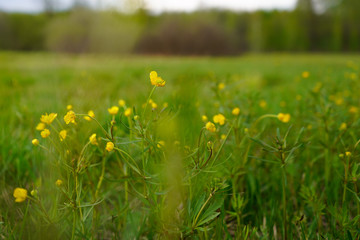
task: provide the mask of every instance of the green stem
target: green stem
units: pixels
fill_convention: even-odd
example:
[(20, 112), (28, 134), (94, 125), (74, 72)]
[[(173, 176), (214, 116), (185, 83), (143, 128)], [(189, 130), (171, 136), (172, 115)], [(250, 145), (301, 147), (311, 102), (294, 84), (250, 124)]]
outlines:
[(283, 166), (282, 169), (283, 176), (282, 181), (282, 189), (283, 211), (283, 235), (285, 240), (288, 239), (287, 236), (287, 209), (286, 192), (286, 175), (285, 166)]
[(145, 122), (145, 115), (149, 101), (152, 95), (156, 88), (156, 86), (154, 86), (149, 95), (144, 108), (142, 116), (142, 117)]

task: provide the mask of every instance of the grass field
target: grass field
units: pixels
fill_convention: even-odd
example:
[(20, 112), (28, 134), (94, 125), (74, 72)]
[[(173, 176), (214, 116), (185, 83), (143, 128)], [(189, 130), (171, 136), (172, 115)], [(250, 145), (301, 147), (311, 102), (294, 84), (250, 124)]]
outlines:
[[(0, 170), (0, 239), (287, 239), (360, 239), (359, 157), (360, 121), (359, 77), (360, 55), (249, 55), (231, 58), (140, 57), (78, 56), (37, 53), (26, 54), (2, 52), (0, 56)], [(166, 82), (164, 87), (152, 86), (149, 75), (154, 69)], [(50, 136), (38, 124), (45, 113), (57, 113), (57, 118), (45, 120)], [(95, 113), (94, 118), (84, 119), (90, 109)], [(58, 137), (61, 130), (66, 130), (66, 136)], [(95, 132), (97, 137), (89, 139)]]

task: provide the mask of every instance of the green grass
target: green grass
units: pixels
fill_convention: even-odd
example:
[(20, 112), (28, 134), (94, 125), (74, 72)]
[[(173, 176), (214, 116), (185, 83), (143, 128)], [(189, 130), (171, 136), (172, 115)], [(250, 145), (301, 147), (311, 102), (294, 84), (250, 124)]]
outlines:
[[(233, 58), (197, 58), (128, 56), (120, 58), (94, 55), (78, 56), (37, 53), (26, 54), (2, 52), (0, 56), (0, 165), (0, 236), (4, 239), (182, 239), (356, 239), (360, 238), (359, 156), (357, 143), (360, 137), (359, 124), (359, 77), (360, 55), (249, 55)], [(155, 89), (151, 98), (159, 107), (155, 110), (149, 105), (145, 112), (143, 107), (152, 89), (148, 73), (155, 69), (166, 82), (166, 87)], [(43, 113), (58, 113), (56, 120), (48, 127), (51, 132), (50, 137), (43, 139), (35, 128)], [(72, 104), (75, 114), (85, 114), (92, 109), (102, 128), (94, 121), (85, 121), (81, 115), (76, 116), (76, 124), (66, 125), (63, 119), (68, 104)], [(217, 113), (222, 113), (227, 119), (223, 126), (216, 124), (217, 131), (213, 133), (205, 129), (202, 115), (206, 115), (211, 122)], [(13, 193), (15, 187), (37, 190), (37, 194), (20, 203), (15, 203)], [(128, 118), (123, 115), (123, 107), (113, 118), (106, 109), (118, 104), (118, 99), (125, 99), (127, 108), (132, 108), (133, 114)], [(290, 113), (290, 122), (284, 124), (276, 117), (278, 113)], [(92, 133), (100, 137), (98, 147), (87, 143)], [(108, 153), (104, 147), (109, 140), (115, 143), (116, 150)], [(68, 136), (61, 142), (56, 132), (66, 128)], [(32, 146), (31, 141), (36, 137), (44, 148)], [(239, 116), (233, 116), (231, 112), (236, 106), (242, 110)], [(307, 79), (301, 76), (305, 70), (311, 74)], [(55, 184), (58, 178), (64, 182), (60, 187)], [(217, 85), (224, 82), (225, 88), (220, 91)], [(259, 105), (260, 101), (266, 101), (266, 108)], [(164, 141), (166, 145), (159, 147), (159, 141)], [(342, 123), (346, 123), (346, 128), (339, 129)]]

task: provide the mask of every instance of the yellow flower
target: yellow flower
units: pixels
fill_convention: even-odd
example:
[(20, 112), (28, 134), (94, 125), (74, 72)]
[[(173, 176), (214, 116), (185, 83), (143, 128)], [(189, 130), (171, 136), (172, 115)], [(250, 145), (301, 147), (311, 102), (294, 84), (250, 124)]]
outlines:
[(220, 91), (224, 89), (225, 88), (225, 84), (223, 83), (219, 83), (218, 86), (218, 88)]
[(63, 181), (59, 179), (58, 180), (57, 179), (55, 183), (56, 185), (56, 186), (60, 187), (63, 183)]
[(157, 104), (154, 102), (151, 103), (152, 109), (156, 109), (157, 108)]
[(26, 200), (27, 196), (27, 190), (23, 188), (16, 188), (14, 191), (13, 195), (15, 199), (15, 202), (22, 202)]
[(259, 103), (259, 106), (262, 108), (266, 108), (267, 106), (267, 102), (265, 100), (261, 100)]
[(93, 117), (94, 119), (95, 117), (95, 115), (93, 111), (91, 110), (88, 111), (88, 116), (84, 116), (84, 119), (88, 121), (91, 121)]
[(116, 115), (118, 113), (119, 109), (119, 107), (115, 106), (110, 107), (112, 108), (108, 108), (108, 112), (112, 115)]
[(73, 106), (71, 105), (67, 105), (67, 107), (66, 107), (68, 111), (73, 109)]
[(32, 143), (34, 146), (38, 146), (39, 144), (39, 143), (38, 139), (34, 139), (33, 138)]
[(218, 114), (213, 117), (213, 121), (216, 123), (220, 123), (218, 124), (223, 125), (225, 124), (225, 118), (222, 114)]
[(208, 131), (213, 132), (217, 131), (216, 130), (216, 128), (214, 124), (215, 123), (213, 123), (209, 121), (209, 122), (206, 123), (205, 127)]
[(348, 158), (349, 157), (351, 156), (351, 152), (347, 151), (346, 150), (345, 154)]
[(126, 103), (123, 99), (120, 99), (118, 102), (118, 103), (120, 107), (124, 107)]
[(38, 123), (37, 127), (36, 125), (36, 130), (41, 131), (45, 129), (46, 127), (45, 123), (39, 122), (41, 123)]
[(107, 142), (106, 147), (105, 149), (109, 152), (113, 150), (114, 148), (114, 144), (111, 142)]
[(341, 153), (340, 155), (339, 153), (339, 158), (343, 158), (344, 156), (345, 155)]
[(71, 109), (70, 112), (69, 110), (65, 116), (64, 115), (64, 120), (66, 124), (69, 124), (70, 122), (74, 124), (75, 124), (75, 118), (76, 118), (75, 114)]
[(161, 148), (165, 146), (165, 142), (161, 140), (161, 141), (158, 142), (157, 145), (158, 148)]
[(311, 74), (307, 71), (304, 71), (302, 74), (303, 79), (304, 78), (308, 78), (310, 75)]
[(291, 117), (290, 114), (279, 113), (277, 116), (277, 118), (281, 121), (285, 123), (289, 122)]
[(132, 114), (132, 109), (131, 108), (127, 108), (124, 112), (124, 114), (127, 118), (128, 117)]
[(137, 120), (135, 121), (139, 120), (139, 115), (135, 115), (134, 118), (134, 120)]
[(248, 128), (244, 128), (244, 132), (246, 135), (249, 131), (249, 129)]
[(42, 138), (46, 138), (50, 135), (50, 131), (48, 129), (44, 129), (41, 133)]
[(65, 140), (67, 135), (67, 131), (65, 130), (61, 130), (59, 133), (60, 141), (61, 141)]
[(202, 120), (203, 122), (207, 122), (208, 120), (207, 116), (206, 115), (202, 115)]
[(224, 134), (223, 135), (222, 133), (221, 138), (223, 141), (226, 137), (226, 135)]
[(347, 128), (347, 124), (345, 123), (341, 123), (340, 127), (339, 128), (340, 131), (348, 129)]
[(50, 125), (53, 121), (57, 116), (57, 114), (55, 113), (50, 113), (49, 116), (46, 112), (46, 114), (41, 116), (40, 121), (49, 125), (49, 123)]
[(97, 138), (96, 139), (96, 134), (94, 134), (96, 133), (92, 134), (89, 138), (90, 143), (93, 145), (98, 145)]
[(335, 104), (338, 105), (342, 105), (344, 101), (342, 97), (337, 97), (335, 100)]
[(38, 194), (37, 190), (33, 189), (34, 190), (31, 190), (30, 194), (32, 195), (30, 196), (37, 197), (37, 192)]
[(166, 83), (167, 82), (160, 77), (158, 75), (156, 71), (152, 71), (151, 70), (150, 75), (151, 84), (158, 87), (164, 87)]
[(352, 106), (349, 108), (349, 112), (353, 114), (355, 114), (359, 111), (358, 107), (354, 106)]
[(236, 116), (240, 114), (240, 108), (237, 107), (232, 110), (232, 114)]

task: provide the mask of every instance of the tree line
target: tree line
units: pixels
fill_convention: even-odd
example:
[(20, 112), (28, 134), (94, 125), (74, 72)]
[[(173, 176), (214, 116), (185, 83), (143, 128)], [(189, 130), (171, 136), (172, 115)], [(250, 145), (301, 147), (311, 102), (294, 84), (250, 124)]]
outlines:
[(155, 15), (141, 9), (132, 14), (126, 14), (115, 11), (95, 11), (88, 8), (79, 7), (63, 12), (48, 12), (33, 14), (0, 12), (0, 50), (30, 51), (54, 51), (76, 53), (155, 54), (188, 55), (234, 55), (246, 52), (337, 52), (342, 51), (355, 52), (360, 50), (360, 25), (358, 20), (360, 15), (360, 1), (356, 0), (323, 1), (299, 0), (294, 10), (280, 10), (245, 12), (236, 12), (210, 9), (187, 13), (166, 13)]

